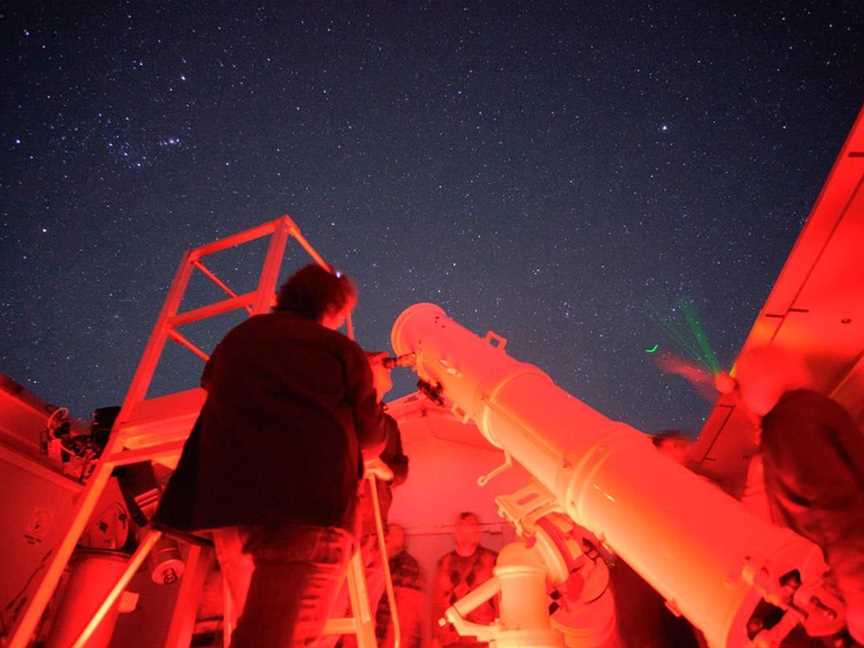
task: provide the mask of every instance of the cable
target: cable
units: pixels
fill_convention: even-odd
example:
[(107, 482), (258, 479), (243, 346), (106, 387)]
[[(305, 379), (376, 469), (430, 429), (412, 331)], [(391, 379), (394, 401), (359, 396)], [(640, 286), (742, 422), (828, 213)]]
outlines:
[[(4, 607), (0, 616), (0, 636), (6, 636), (9, 630), (11, 630), (12, 623), (17, 616), (17, 611), (27, 600), (23, 598), (36, 575), (46, 566), (48, 559), (55, 549), (52, 546), (42, 558), (40, 562), (34, 570), (29, 576), (21, 589)], [(5, 616), (9, 609), (16, 613), (12, 615), (11, 621), (8, 625)]]

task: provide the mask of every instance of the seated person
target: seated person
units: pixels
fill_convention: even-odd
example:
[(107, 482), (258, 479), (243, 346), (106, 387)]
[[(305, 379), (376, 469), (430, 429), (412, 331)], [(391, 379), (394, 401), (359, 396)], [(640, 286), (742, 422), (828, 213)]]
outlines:
[[(471, 637), (460, 637), (451, 624), (441, 628), (437, 622), (443, 615), (447, 608), (493, 576), (497, 553), (481, 545), (480, 541), (482, 532), (479, 518), (474, 512), (461, 512), (457, 518), (454, 527), (455, 549), (441, 557), (438, 562), (434, 584), (433, 613), (433, 622), (438, 640), (441, 646), (450, 646), (454, 648), (475, 647), (486, 644)], [(484, 625), (492, 624), (497, 616), (497, 603), (498, 597), (494, 597), (468, 615), (468, 621)]]
[[(416, 558), (406, 551), (406, 534), (404, 528), (397, 524), (390, 524), (388, 528), (387, 541), (389, 564), (397, 607), (400, 629), (400, 648), (420, 648), (423, 637), (423, 622), (426, 611), (426, 599), (424, 594), (425, 576)], [(392, 648), (394, 644), (394, 632), (388, 598), (382, 596), (376, 612), (376, 635), (380, 648)]]

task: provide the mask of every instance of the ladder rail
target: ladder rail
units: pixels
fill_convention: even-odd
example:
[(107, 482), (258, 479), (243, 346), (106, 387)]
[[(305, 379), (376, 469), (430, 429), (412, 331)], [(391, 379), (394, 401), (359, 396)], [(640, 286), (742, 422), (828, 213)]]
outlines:
[[(6, 644), (6, 648), (26, 648), (32, 640), (42, 616), (78, 541), (115, 467), (129, 461), (124, 459), (126, 437), (123, 429), (133, 426), (132, 416), (138, 406), (147, 401), (147, 395), (167, 342), (183, 337), (175, 328), (239, 308), (256, 313), (266, 312), (272, 304), (287, 243), (292, 238), (320, 265), (330, 267), (302, 235), (299, 228), (290, 216), (284, 215), (252, 228), (190, 250), (183, 255), (164, 302), (144, 349), (107, 443), (94, 470), (79, 496), (65, 534), (47, 565), (41, 578)], [(216, 304), (184, 312), (179, 311), (194, 271), (200, 269), (202, 258), (266, 236), (271, 237), (256, 289), (253, 293), (230, 298)], [(163, 455), (166, 444), (155, 443), (150, 446), (137, 447), (132, 451), (137, 461)], [(202, 358), (207, 354), (197, 348), (192, 352)], [(148, 456), (148, 449), (154, 450), (154, 456)], [(204, 272), (208, 279), (214, 279)]]
[(95, 630), (108, 613), (150, 552), (162, 534), (158, 531), (150, 531), (141, 542), (129, 561), (126, 568), (108, 594), (105, 599), (96, 610), (90, 620), (84, 627), (70, 648), (84, 648)]
[(376, 528), (376, 534), (379, 545), (385, 580), (385, 592), (390, 610), (390, 616), (394, 630), (394, 648), (400, 648), (401, 640), (401, 629), (391, 571), (389, 565), (389, 560), (379, 498), (377, 491), (377, 478), (371, 471), (367, 476), (371, 492)]

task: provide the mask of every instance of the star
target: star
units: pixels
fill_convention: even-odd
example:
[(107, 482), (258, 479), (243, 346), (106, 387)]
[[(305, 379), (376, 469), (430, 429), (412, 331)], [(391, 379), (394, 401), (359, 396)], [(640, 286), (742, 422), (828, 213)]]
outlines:
[[(227, 7), (198, 15), (190, 3), (168, 3), (157, 19), (127, 17), (123, 2), (92, 20), (70, 20), (52, 5), (17, 23), (4, 68), (10, 116), (0, 152), (0, 276), (8, 277), (0, 306), (0, 340), (8, 340), (2, 371), (18, 381), (39, 380), (39, 395), (86, 417), (94, 407), (121, 401), (165, 294), (165, 282), (186, 250), (289, 212), (315, 250), (355, 279), (361, 296), (356, 321), (359, 342), (385, 349), (394, 317), (417, 301), (442, 301), (454, 319), (481, 334), (490, 327), (511, 340), (514, 358), (537, 366), (602, 413), (647, 430), (687, 421), (693, 432), (710, 405), (645, 362), (642, 348), (672, 343), (643, 311), (647, 301), (662, 319), (682, 296), (696, 301), (709, 340), (723, 363), (732, 362), (793, 243), (829, 167), (860, 108), (859, 62), (864, 54), (864, 3), (813, 3), (783, 12), (790, 30), (753, 30), (763, 19), (755, 9), (721, 17), (697, 10), (672, 11), (662, 3), (631, 21), (613, 14), (618, 30), (597, 29), (560, 3), (547, 3), (517, 30), (500, 16), (524, 14), (519, 2), (504, 0), (464, 11), (445, 2), (435, 12), (435, 29), (429, 29), (428, 3), (394, 3), (383, 11), (374, 3), (278, 3), (256, 12)], [(233, 288), (247, 290), (255, 261), (239, 252), (215, 272)], [(104, 336), (94, 334), (109, 294), (121, 290), (135, 299), (118, 304)], [(158, 370), (167, 390), (190, 388), (185, 365)], [(58, 292), (52, 258), (63, 260), (65, 289)], [(736, 33), (735, 48), (723, 47), (721, 33)], [(286, 257), (285, 267), (304, 261), (303, 251)], [(225, 330), (200, 331), (214, 343)], [(81, 390), (80, 374), (93, 377)]]

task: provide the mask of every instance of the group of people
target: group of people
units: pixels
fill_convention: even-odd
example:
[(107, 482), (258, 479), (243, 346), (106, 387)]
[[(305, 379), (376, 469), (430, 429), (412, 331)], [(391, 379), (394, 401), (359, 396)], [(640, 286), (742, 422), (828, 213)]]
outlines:
[[(428, 621), (435, 621), (443, 616), (446, 610), (469, 592), (493, 576), (497, 553), (481, 544), (482, 527), (478, 515), (468, 510), (458, 514), (453, 525), (454, 548), (438, 559), (431, 586), (431, 602), (426, 599), (426, 579), (418, 560), (407, 551), (404, 528), (397, 524), (389, 524), (387, 538), (390, 569), (398, 610), (402, 648), (420, 648)], [(451, 625), (432, 624), (432, 634), (436, 645), (442, 648), (476, 648), (481, 644), (475, 640), (459, 636)], [(377, 607), (376, 633), (379, 647), (390, 648), (394, 645), (394, 626), (391, 622), (389, 605), (386, 597), (381, 597)], [(494, 623), (498, 613), (497, 600), (493, 598), (470, 613), (467, 620), (483, 625)]]
[[(230, 331), (212, 353), (200, 381), (208, 396), (153, 520), (154, 525), (190, 532), (210, 532), (238, 619), (231, 638), (232, 648), (306, 646), (321, 641), (326, 620), (348, 612), (343, 579), (350, 556), (359, 547), (366, 564), (370, 602), (385, 601), (382, 557), (378, 554), (366, 470), (382, 472), (377, 494), (386, 516), (393, 486), (406, 478), (408, 467), (396, 422), (386, 413), (382, 398), (392, 386), (383, 353), (369, 353), (338, 331), (357, 303), (357, 289), (348, 277), (311, 264), (294, 273), (280, 289), (273, 312), (253, 316)], [(773, 518), (822, 546), (846, 607), (849, 630), (859, 640), (864, 634), (864, 443), (850, 416), (835, 402), (793, 380), (794, 373), (770, 371), (771, 361), (757, 357), (758, 362), (742, 362), (735, 378), (723, 383), (757, 422), (766, 489)], [(433, 607), (437, 614), (491, 576), (496, 554), (479, 545), (479, 520), (473, 513), (463, 513), (455, 524), (456, 549), (439, 560)], [(404, 550), (404, 529), (391, 527), (391, 567), (402, 591), (422, 591), (423, 575), (416, 560)], [(657, 449), (681, 461), (687, 440), (673, 434), (656, 437)], [(470, 644), (446, 627), (436, 630), (440, 646)], [(494, 600), (474, 612), (473, 622), (491, 623), (496, 617)], [(379, 606), (379, 639), (387, 641), (386, 604)]]

